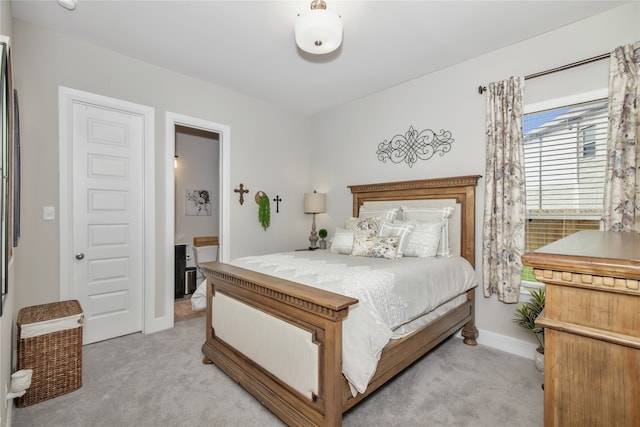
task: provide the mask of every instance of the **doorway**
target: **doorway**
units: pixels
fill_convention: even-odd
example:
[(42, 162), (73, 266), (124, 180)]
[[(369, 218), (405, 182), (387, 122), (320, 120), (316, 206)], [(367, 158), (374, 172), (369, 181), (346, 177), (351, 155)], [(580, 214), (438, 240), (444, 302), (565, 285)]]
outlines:
[[(182, 274), (181, 268), (195, 266), (191, 252), (193, 237), (205, 235), (215, 235), (220, 238), (219, 261), (229, 260), (229, 212), (230, 186), (229, 182), (230, 144), (230, 130), (228, 126), (172, 113), (166, 113), (167, 171), (166, 260), (167, 269), (166, 274), (167, 292), (165, 296), (168, 307), (172, 306), (171, 313), (180, 291), (176, 292), (175, 282), (177, 277)], [(184, 250), (185, 264), (177, 267), (177, 253)], [(185, 294), (180, 304), (190, 305), (188, 299), (191, 295)]]
[(174, 317), (175, 321), (192, 317), (190, 299), (204, 277), (195, 264), (196, 257), (193, 248), (194, 237), (211, 236), (219, 237), (219, 202), (217, 196), (219, 185), (219, 141), (220, 137), (218, 133), (176, 124), (175, 129), (175, 148), (174, 165), (175, 187), (175, 232), (174, 239), (176, 256), (174, 266), (175, 271), (174, 280), (175, 304)]

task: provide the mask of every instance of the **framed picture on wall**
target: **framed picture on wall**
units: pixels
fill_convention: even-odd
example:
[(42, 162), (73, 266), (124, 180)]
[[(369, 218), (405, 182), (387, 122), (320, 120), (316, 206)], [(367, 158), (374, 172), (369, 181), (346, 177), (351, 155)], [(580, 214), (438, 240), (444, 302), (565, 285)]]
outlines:
[(13, 247), (17, 247), (20, 236), (20, 195), (21, 185), (20, 176), (21, 172), (20, 165), (20, 131), (19, 120), (18, 97), (17, 89), (13, 89), (13, 98), (14, 104), (13, 108), (14, 114), (14, 128), (13, 135), (14, 139), (13, 152), (13, 176), (14, 180), (13, 185), (14, 198), (13, 203)]
[(14, 137), (13, 132), (14, 128), (13, 93), (11, 71), (11, 61), (8, 38), (0, 35), (0, 106), (1, 128), (0, 163), (0, 273), (0, 283), (2, 298), (0, 306), (0, 316), (2, 315), (4, 303), (9, 291), (8, 284), (8, 262), (11, 256), (12, 246), (11, 236), (13, 231), (11, 223), (12, 205), (12, 195), (11, 186), (13, 182), (12, 172), (12, 158)]
[(6, 180), (4, 177), (7, 173), (6, 158), (10, 135), (9, 130), (9, 113), (8, 109), (9, 105), (8, 92), (9, 86), (7, 65), (8, 57), (7, 55), (8, 45), (4, 40), (0, 40), (0, 104), (1, 128), (0, 169), (0, 176), (1, 180), (0, 191), (0, 243), (2, 246), (0, 249), (1, 258), (0, 275), (1, 290), (2, 300), (0, 304), (0, 316), (2, 315), (5, 299), (8, 292), (7, 269), (5, 268), (7, 257), (7, 248), (5, 243), (7, 239), (5, 208), (7, 204), (5, 184)]
[(190, 189), (186, 189), (185, 200), (185, 212), (186, 216), (212, 216), (210, 193), (209, 190)]

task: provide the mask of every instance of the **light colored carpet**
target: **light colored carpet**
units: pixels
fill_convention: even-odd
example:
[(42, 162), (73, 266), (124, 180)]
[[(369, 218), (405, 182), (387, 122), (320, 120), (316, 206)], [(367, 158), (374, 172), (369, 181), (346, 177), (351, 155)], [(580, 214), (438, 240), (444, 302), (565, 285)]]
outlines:
[[(24, 408), (16, 408), (13, 412), (13, 427), (29, 427), (194, 426), (282, 426), (281, 422), (250, 395), (213, 365), (202, 365), (201, 347), (205, 332), (205, 317), (199, 317), (176, 323), (173, 329), (147, 335), (135, 334), (85, 346), (83, 350), (83, 387), (77, 391)], [(533, 361), (482, 346), (468, 347), (459, 338), (451, 338), (344, 416), (343, 426), (465, 426), (494, 427), (505, 426), (534, 427), (543, 426), (543, 393), (541, 389), (542, 375), (534, 369)]]

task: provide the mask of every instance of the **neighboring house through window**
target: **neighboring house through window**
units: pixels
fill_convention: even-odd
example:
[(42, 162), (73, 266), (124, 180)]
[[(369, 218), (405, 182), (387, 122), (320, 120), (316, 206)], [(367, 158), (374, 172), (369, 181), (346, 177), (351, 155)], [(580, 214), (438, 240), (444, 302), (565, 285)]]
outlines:
[(582, 155), (583, 159), (590, 158), (594, 158), (596, 154), (596, 125), (591, 125), (584, 128), (581, 133), (582, 141)]
[[(590, 101), (525, 113), (523, 124), (527, 217), (525, 253), (532, 251), (581, 230), (590, 229), (599, 229), (602, 212), (605, 169), (608, 107), (608, 99), (598, 99)], [(535, 282), (531, 269), (525, 266), (523, 273), (523, 281)]]

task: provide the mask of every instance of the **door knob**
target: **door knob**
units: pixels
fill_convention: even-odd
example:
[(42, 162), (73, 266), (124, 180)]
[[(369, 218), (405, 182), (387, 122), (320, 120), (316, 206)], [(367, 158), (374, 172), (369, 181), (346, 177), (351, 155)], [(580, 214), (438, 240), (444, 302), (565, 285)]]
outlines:
[(82, 253), (77, 253), (75, 256), (75, 257), (77, 260), (81, 260), (83, 259), (85, 255)]

